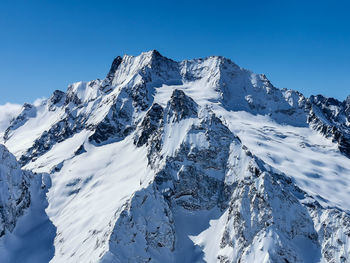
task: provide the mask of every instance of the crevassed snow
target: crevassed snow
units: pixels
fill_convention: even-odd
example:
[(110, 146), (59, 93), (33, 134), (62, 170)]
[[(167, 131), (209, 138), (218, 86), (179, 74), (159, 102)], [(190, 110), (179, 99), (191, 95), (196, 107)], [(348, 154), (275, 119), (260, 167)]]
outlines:
[(317, 198), (317, 200), (327, 207), (339, 206), (350, 211), (350, 181), (349, 183), (350, 174), (349, 159), (340, 153), (336, 144), (325, 138), (320, 134), (309, 128), (296, 127), (287, 125), (281, 125), (272, 120), (267, 116), (255, 115), (245, 112), (239, 112), (227, 111), (220, 107), (214, 107), (214, 111), (224, 120), (227, 125), (257, 157), (261, 158), (264, 162), (281, 171), (293, 179), (296, 183), (300, 187)]
[[(336, 144), (315, 131), (306, 126), (305, 118), (295, 118), (300, 116), (294, 113), (292, 117), (297, 119), (289, 121), (297, 126), (288, 125), (278, 116), (279, 123), (266, 115), (258, 115), (252, 114), (246, 111), (232, 111), (228, 110), (218, 101), (219, 93), (215, 90), (214, 86), (208, 85), (201, 85), (195, 81), (182, 85), (164, 86), (157, 88), (154, 101), (164, 106), (169, 99), (174, 89), (180, 89), (202, 106), (208, 105), (242, 141), (254, 154), (268, 164), (284, 173), (294, 179), (299, 186), (317, 198), (319, 202), (329, 207), (338, 206), (350, 211), (350, 203), (346, 200), (350, 199), (350, 185), (349, 180), (350, 176), (349, 159), (339, 152)], [(294, 91), (284, 90), (282, 93), (286, 100), (285, 102), (294, 107), (298, 105), (300, 99)], [(271, 107), (279, 107), (281, 104), (270, 102)], [(186, 128), (179, 129), (179, 135)], [(230, 100), (230, 104), (238, 106)], [(256, 93), (260, 92), (258, 88)]]

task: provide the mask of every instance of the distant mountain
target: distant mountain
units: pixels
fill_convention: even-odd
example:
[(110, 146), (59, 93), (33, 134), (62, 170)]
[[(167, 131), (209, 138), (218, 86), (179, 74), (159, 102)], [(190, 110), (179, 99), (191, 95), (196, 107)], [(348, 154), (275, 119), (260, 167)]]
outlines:
[[(224, 57), (212, 57), (177, 62), (165, 57), (153, 50), (135, 57), (126, 55), (115, 59), (105, 79), (74, 83), (65, 92), (56, 90), (50, 98), (37, 105), (26, 104), (4, 131), (2, 142), (16, 157), (19, 163), (4, 147), (0, 148), (1, 185), (0, 212), (0, 254), (5, 253), (7, 262), (102, 262), (350, 262), (350, 97), (343, 102), (319, 95), (306, 98), (300, 92), (275, 88), (265, 76), (243, 69)], [(34, 249), (32, 243), (39, 238)]]

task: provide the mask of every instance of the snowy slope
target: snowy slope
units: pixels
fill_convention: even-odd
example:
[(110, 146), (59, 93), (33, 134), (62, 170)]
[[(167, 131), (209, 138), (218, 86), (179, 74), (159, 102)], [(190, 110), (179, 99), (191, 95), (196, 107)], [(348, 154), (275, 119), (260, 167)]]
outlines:
[[(105, 79), (75, 83), (69, 86), (67, 92), (55, 91), (50, 98), (34, 105), (26, 104), (4, 132), (3, 142), (17, 158), (24, 169), (37, 173), (48, 173), (53, 181), (46, 198), (44, 193), (25, 206), (14, 218), (20, 223), (27, 217), (37, 218), (53, 235), (41, 237), (49, 243), (47, 251), (55, 251), (35, 262), (85, 262), (350, 262), (350, 204), (350, 192), (348, 187), (350, 147), (350, 98), (343, 102), (321, 96), (306, 98), (297, 91), (277, 89), (262, 75), (241, 68), (224, 57), (212, 57), (177, 62), (164, 57), (156, 51), (149, 51), (135, 57), (126, 55), (115, 59)], [(9, 229), (0, 241), (7, 244), (17, 235), (21, 244), (37, 236), (36, 227), (28, 223), (26, 227), (26, 235), (20, 236), (24, 229), (21, 223), (21, 227)], [(7, 245), (3, 251), (11, 251)]]
[(20, 111), (21, 107), (21, 105), (9, 103), (7, 103), (3, 105), (0, 105), (0, 136), (2, 140), (3, 134), (4, 132), (9, 125), (12, 119), (18, 115)]
[(48, 204), (46, 197), (46, 193), (51, 184), (49, 174), (34, 174), (28, 171), (23, 171), (13, 155), (2, 145), (0, 145), (0, 198), (0, 248), (1, 262), (7, 263), (18, 262), (32, 263), (41, 262), (47, 262), (53, 257), (55, 249), (53, 243), (56, 233), (56, 229), (46, 214), (45, 209)]

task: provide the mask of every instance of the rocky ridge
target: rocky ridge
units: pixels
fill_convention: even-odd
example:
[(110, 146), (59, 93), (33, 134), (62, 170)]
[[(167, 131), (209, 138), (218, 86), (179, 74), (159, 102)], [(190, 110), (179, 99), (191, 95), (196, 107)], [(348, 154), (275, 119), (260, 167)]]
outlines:
[[(164, 57), (155, 50), (136, 57), (126, 55), (115, 59), (105, 79), (76, 83), (70, 86), (67, 92), (57, 91), (39, 106), (25, 104), (19, 116), (12, 121), (2, 141), (16, 156), (22, 166), (36, 172), (50, 172), (54, 181), (48, 197), (48, 215), (57, 229), (54, 245), (56, 252), (51, 262), (204, 262), (350, 262), (350, 215), (348, 209), (301, 186), (292, 174), (286, 174), (258, 156), (260, 152), (245, 145), (246, 137), (242, 138), (229, 125), (232, 112), (245, 112), (253, 119), (263, 116), (283, 129), (290, 127), (314, 134), (321, 133), (339, 160), (347, 162), (350, 150), (349, 131), (350, 108), (349, 99), (342, 102), (318, 95), (307, 98), (297, 91), (276, 89), (263, 74), (255, 74), (239, 67), (224, 57), (212, 57), (177, 62)], [(27, 177), (23, 175), (15, 183), (8, 175), (4, 180), (10, 189), (14, 186), (19, 189), (9, 190), (11, 205), (2, 210), (2, 228), (13, 232), (16, 219), (30, 206)], [(93, 221), (83, 223), (85, 214), (79, 215), (78, 207), (89, 198), (94, 202), (114, 198), (110, 205), (99, 202), (99, 206), (111, 206), (105, 216), (109, 221), (97, 226)], [(123, 186), (131, 188), (121, 196), (107, 196), (112, 186), (127, 180), (131, 180), (130, 176), (140, 183)], [(130, 174), (123, 169), (128, 162), (140, 163), (140, 169), (147, 172)], [(75, 224), (80, 227), (82, 242), (75, 242), (68, 230)], [(90, 171), (77, 166), (79, 163), (91, 165)], [(11, 174), (21, 174), (17, 163)], [(339, 163), (339, 168), (346, 177), (348, 171)], [(24, 137), (28, 140), (19, 146), (17, 142)], [(280, 139), (288, 139), (287, 133), (279, 135)], [(90, 159), (102, 164), (98, 167), (91, 163)], [(127, 151), (126, 159), (119, 152)], [(118, 154), (113, 152), (113, 148), (120, 149)], [(75, 218), (72, 211), (78, 211)], [(91, 217), (95, 212), (90, 209)]]

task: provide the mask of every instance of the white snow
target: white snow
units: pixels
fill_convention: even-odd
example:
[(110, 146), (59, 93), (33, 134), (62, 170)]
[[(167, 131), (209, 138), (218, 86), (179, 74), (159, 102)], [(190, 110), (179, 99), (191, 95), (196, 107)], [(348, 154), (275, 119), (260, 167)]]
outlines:
[[(205, 230), (196, 235), (190, 235), (189, 237), (193, 242), (196, 245), (200, 246), (204, 253), (204, 258), (205, 262), (216, 262), (217, 256), (221, 250), (220, 245), (221, 241), (224, 231), (224, 226), (227, 220), (228, 211), (227, 210), (218, 218), (208, 218), (209, 226), (206, 227)], [(225, 251), (224, 254), (230, 254), (230, 251)]]
[(27, 164), (24, 168), (30, 170), (34, 170), (37, 172), (45, 172), (49, 173), (53, 167), (60, 164), (64, 161), (74, 157), (75, 151), (79, 149), (80, 146), (84, 144), (91, 132), (87, 131), (86, 129), (81, 132), (76, 134), (60, 143), (54, 145), (51, 150), (44, 154), (39, 157), (35, 162), (31, 162)]
[(134, 192), (142, 187), (152, 178), (152, 173), (147, 165), (145, 148), (136, 149), (133, 145), (130, 138), (123, 141), (98, 147), (86, 144), (87, 152), (66, 161), (61, 171), (52, 175), (52, 187), (48, 194), (49, 205), (47, 212), (51, 220), (57, 228), (58, 235), (55, 240), (55, 246), (56, 252), (52, 262), (75, 262), (74, 258), (82, 262), (96, 262), (99, 256), (104, 254), (108, 249), (108, 238), (121, 207), (124, 203)]
[(48, 111), (46, 103), (41, 104), (36, 106), (32, 109), (33, 114), (30, 115), (25, 123), (10, 133), (10, 138), (6, 142), (6, 147), (16, 156), (21, 156), (26, 149), (30, 148), (35, 140), (45, 131), (49, 130), (51, 126), (59, 120), (59, 118), (65, 113), (62, 111)]
[[(21, 170), (14, 156), (8, 152), (4, 146), (0, 144), (0, 207), (1, 205), (0, 226), (2, 232), (5, 223), (5, 235), (0, 238), (0, 262), (4, 263), (21, 262), (27, 263), (48, 262), (54, 253), (53, 241), (56, 233), (55, 228), (45, 212), (48, 203), (46, 197), (47, 190), (50, 186), (50, 178), (48, 174), (34, 174), (30, 172)], [(13, 230), (7, 227), (8, 223)], [(25, 181), (28, 188), (24, 186)], [(23, 213), (22, 217), (17, 215)]]
[(171, 122), (167, 124), (165, 124), (164, 131), (162, 154), (166, 155), (167, 156), (173, 156), (176, 151), (184, 140), (187, 133), (196, 120), (192, 118), (191, 118), (180, 121), (179, 123), (173, 122)]
[(339, 152), (336, 144), (325, 138), (320, 134), (309, 128), (296, 127), (287, 125), (280, 125), (266, 116), (253, 115), (246, 112), (239, 112), (227, 111), (220, 107), (215, 107), (214, 111), (224, 119), (229, 128), (241, 139), (243, 144), (247, 146), (249, 150), (268, 164), (284, 173), (288, 176), (295, 180), (296, 184), (306, 191), (314, 196), (321, 203), (327, 207), (338, 206), (350, 211), (350, 183), (348, 179), (350, 175), (349, 159)]
[(10, 123), (10, 121), (20, 113), (22, 106), (23, 105), (8, 103), (7, 103), (3, 105), (0, 105), (0, 142), (1, 142), (4, 131), (6, 130)]
[[(115, 258), (109, 250), (109, 239), (124, 205), (138, 190), (147, 188), (155, 176), (148, 163), (146, 146), (137, 149), (133, 142), (133, 133), (121, 141), (97, 146), (89, 143), (88, 137), (93, 133), (92, 129), (83, 129), (59, 143), (55, 143), (52, 148), (24, 167), (35, 172), (51, 172), (52, 185), (47, 196), (48, 206), (45, 213), (45, 196), (33, 192), (33, 202), (12, 233), (0, 240), (0, 262), (45, 262), (53, 255), (52, 262), (97, 262), (103, 258), (107, 263)], [(211, 109), (253, 154), (275, 169), (289, 177), (301, 188), (314, 197), (325, 207), (339, 207), (350, 212), (350, 174), (349, 159), (340, 153), (337, 145), (307, 126), (305, 114), (298, 107), (304, 103), (304, 97), (295, 91), (275, 89), (264, 76), (255, 74), (219, 57), (211, 57), (204, 59), (189, 60), (178, 63), (178, 71), (165, 67), (167, 81), (157, 74), (151, 75), (152, 81), (147, 84), (149, 96), (153, 96), (153, 102), (165, 108), (175, 88), (182, 90), (200, 106), (199, 114), (207, 114)], [(219, 211), (218, 207), (207, 211), (191, 212), (178, 207), (174, 211), (176, 234), (175, 254), (176, 262), (217, 262), (218, 254), (231, 256), (238, 252), (228, 246), (221, 248), (220, 244), (228, 218), (228, 211)], [(110, 91), (100, 89), (103, 81), (79, 82), (72, 84), (68, 89), (67, 96), (77, 96), (83, 104), (78, 105), (68, 104), (67, 109), (74, 115), (86, 118), (86, 126), (98, 124), (107, 114), (111, 114), (111, 108), (123, 88), (142, 84), (144, 72), (150, 69), (153, 52), (146, 52), (136, 57), (125, 55), (112, 81)], [(47, 100), (35, 102), (33, 109), (24, 123), (10, 132), (6, 145), (18, 159), (46, 130), (66, 116), (65, 107), (49, 110)], [(192, 127), (199, 124), (199, 118), (189, 118), (176, 122), (172, 119), (165, 119), (160, 155), (166, 157), (159, 162), (165, 163), (167, 157), (174, 156), (183, 142), (199, 149), (210, 147), (205, 132), (198, 131), (188, 134)], [(273, 262), (269, 253), (280, 241), (281, 237), (269, 229), (255, 236), (252, 246), (243, 254), (246, 262)], [(228, 169), (224, 179), (228, 185), (245, 176), (250, 159), (242, 150), (241, 145), (234, 142), (231, 146), (227, 166), (235, 169)], [(9, 124), (10, 120), (20, 112), (19, 105), (7, 104), (0, 107), (0, 137)], [(147, 213), (163, 214), (162, 207), (154, 207), (154, 211), (150, 208)], [(146, 112), (135, 112), (132, 118), (141, 120)], [(83, 145), (86, 152), (75, 155), (76, 150)], [(296, 246), (306, 257), (308, 251)], [(223, 173), (217, 177), (213, 171), (213, 177), (222, 180)], [(282, 113), (290, 110), (294, 113), (289, 115)], [(310, 261), (316, 255), (310, 253)], [(153, 204), (149, 200), (148, 209)], [(135, 214), (141, 218), (142, 213)]]
[[(35, 176), (31, 181), (30, 191), (31, 193), (31, 203), (29, 207), (25, 212), (25, 214), (18, 219), (16, 226), (12, 233), (8, 232), (4, 239), (0, 239), (0, 253), (1, 257), (0, 261), (3, 263), (12, 263), (14, 262), (29, 263), (48, 262), (53, 256), (55, 252), (54, 243), (54, 239), (56, 235), (56, 227), (54, 226), (45, 212), (45, 209), (48, 204), (46, 198), (45, 192), (39, 191), (42, 184), (41, 176), (37, 175), (33, 175)], [(46, 179), (46, 183), (50, 181)]]

